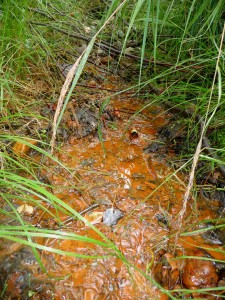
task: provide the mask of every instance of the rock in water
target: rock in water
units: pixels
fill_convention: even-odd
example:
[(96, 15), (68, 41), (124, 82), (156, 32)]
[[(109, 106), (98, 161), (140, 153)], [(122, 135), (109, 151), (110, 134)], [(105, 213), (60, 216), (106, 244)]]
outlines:
[(108, 226), (115, 226), (119, 220), (120, 219), (123, 217), (123, 213), (118, 209), (117, 209), (112, 208), (108, 209), (104, 212), (103, 217), (103, 223)]
[[(184, 268), (183, 273), (182, 280), (183, 278), (183, 283), (186, 287), (190, 289), (211, 288), (217, 286), (218, 280), (218, 276), (216, 272), (216, 269), (212, 261), (208, 260), (204, 260), (191, 258), (192, 259), (188, 259)], [(194, 252), (194, 256), (202, 257), (206, 258), (208, 256), (202, 250), (198, 250)]]

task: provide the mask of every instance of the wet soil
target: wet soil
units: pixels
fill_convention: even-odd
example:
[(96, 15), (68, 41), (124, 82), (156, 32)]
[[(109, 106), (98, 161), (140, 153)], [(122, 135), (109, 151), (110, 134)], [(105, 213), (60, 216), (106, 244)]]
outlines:
[[(41, 176), (51, 184), (54, 195), (79, 212), (92, 223), (111, 241), (116, 245), (129, 263), (124, 263), (112, 249), (106, 249), (97, 244), (93, 244), (82, 241), (36, 238), (34, 241), (46, 246), (83, 255), (100, 256), (94, 259), (61, 255), (43, 250), (39, 251), (47, 273), (42, 271), (31, 250), (12, 242), (3, 243), (1, 247), (0, 274), (2, 294), (3, 299), (158, 299), (168, 299), (166, 290), (188, 288), (194, 290), (200, 288), (210, 288), (224, 285), (223, 264), (217, 265), (214, 260), (225, 260), (222, 252), (223, 242), (218, 236), (218, 243), (214, 243), (214, 239), (197, 233), (192, 235), (178, 234), (201, 228), (198, 222), (216, 218), (222, 204), (216, 199), (209, 200), (205, 197), (190, 198), (182, 226), (178, 222), (186, 186), (185, 182), (186, 178), (168, 165), (165, 155), (160, 154), (159, 148), (153, 148), (158, 137), (156, 132), (166, 124), (171, 116), (161, 108), (147, 104), (145, 101), (124, 94), (110, 99), (109, 104), (101, 114), (101, 105), (105, 102), (94, 95), (89, 95), (88, 104), (72, 101), (64, 117), (62, 134), (60, 151), (56, 151), (56, 155), (72, 172), (67, 171), (46, 157), (41, 161), (46, 167), (41, 172)], [(43, 201), (42, 205), (59, 217), (60, 223), (49, 214), (37, 207), (31, 217), (23, 216), (24, 220), (40, 228), (52, 229), (71, 232), (101, 241), (105, 241), (98, 233), (81, 221), (55, 209)], [(118, 79), (112, 78), (101, 87), (112, 89), (118, 88)], [(206, 262), (195, 258), (184, 259), (187, 255), (212, 259)], [(173, 296), (178, 298), (182, 296), (179, 292), (174, 292)], [(198, 298), (206, 298), (206, 295), (198, 294)], [(210, 299), (219, 299), (219, 296), (210, 296)], [(175, 155), (172, 150), (166, 154)], [(162, 285), (161, 291), (156, 285)], [(40, 154), (35, 159), (40, 160)]]

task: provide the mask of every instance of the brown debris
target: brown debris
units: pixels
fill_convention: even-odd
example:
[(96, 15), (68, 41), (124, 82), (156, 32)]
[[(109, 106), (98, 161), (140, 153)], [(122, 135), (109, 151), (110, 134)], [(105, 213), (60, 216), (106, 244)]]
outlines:
[[(37, 145), (38, 143), (38, 141), (37, 140), (33, 140), (26, 138), (28, 139), (24, 139), (25, 143), (24, 143), (21, 141), (16, 142), (13, 146), (12, 148), (12, 152), (18, 156), (22, 157), (26, 156), (30, 152), (32, 148), (31, 147), (33, 145)], [(28, 145), (27, 143), (31, 144), (31, 146)]]
[[(183, 271), (182, 280), (185, 287), (190, 289), (209, 288), (216, 287), (218, 282), (218, 275), (217, 275), (215, 267), (212, 261), (208, 260), (203, 260), (196, 258), (191, 258), (187, 260), (187, 261)], [(206, 258), (207, 257), (203, 250), (197, 250), (194, 252), (194, 256)]]

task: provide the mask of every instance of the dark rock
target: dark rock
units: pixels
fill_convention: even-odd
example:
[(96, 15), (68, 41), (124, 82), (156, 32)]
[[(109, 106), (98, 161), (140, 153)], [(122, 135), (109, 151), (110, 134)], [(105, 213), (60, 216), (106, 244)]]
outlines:
[[(53, 299), (54, 291), (51, 283), (48, 279), (46, 280), (36, 280), (35, 276), (39, 271), (39, 266), (33, 253), (31, 249), (27, 247), (24, 247), (12, 253), (5, 254), (4, 256), (0, 257), (0, 291), (4, 291), (4, 295), (3, 293), (2, 296), (6, 297), (2, 299), (18, 299), (25, 300), (30, 299), (30, 293), (32, 292), (36, 295), (41, 297), (34, 299)], [(51, 298), (49, 296), (51, 293)]]

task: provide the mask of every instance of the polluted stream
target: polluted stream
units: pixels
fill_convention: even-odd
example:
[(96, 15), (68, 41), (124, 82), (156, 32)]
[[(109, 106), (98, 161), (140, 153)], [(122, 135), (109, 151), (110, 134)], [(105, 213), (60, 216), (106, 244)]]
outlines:
[[(62, 255), (44, 250), (38, 250), (47, 272), (42, 271), (31, 249), (25, 246), (1, 239), (1, 260), (0, 260), (2, 299), (169, 299), (168, 290), (174, 298), (207, 298), (206, 294), (194, 292), (198, 289), (205, 289), (225, 286), (224, 265), (215, 262), (224, 259), (222, 252), (223, 246), (221, 241), (210, 240), (205, 234), (181, 234), (193, 230), (200, 229), (202, 225), (194, 225), (201, 221), (216, 218), (221, 204), (217, 199), (212, 201), (200, 196), (197, 200), (190, 197), (181, 227), (179, 223), (179, 214), (182, 208), (187, 179), (168, 164), (165, 156), (149, 146), (158, 139), (157, 131), (166, 125), (171, 115), (158, 106), (147, 105), (144, 100), (129, 97), (126, 93), (111, 98), (107, 106), (103, 111), (101, 102), (78, 106), (76, 101), (72, 101), (65, 114), (60, 131), (63, 141), (60, 151), (56, 151), (55, 155), (72, 173), (48, 158), (44, 158), (43, 163), (46, 167), (41, 170), (41, 176), (51, 184), (54, 195), (78, 212), (92, 224), (114, 244), (126, 260), (116, 255), (113, 248), (106, 249), (99, 244), (89, 243), (83, 241), (52, 238), (34, 237), (33, 241), (44, 246), (82, 255), (97, 256), (97, 258), (85, 258)], [(104, 242), (104, 238), (82, 221), (60, 211), (56, 211), (54, 207), (42, 201), (46, 211), (36, 207), (31, 215), (23, 213), (21, 215), (24, 221), (38, 228), (69, 232)], [(104, 88), (112, 89), (117, 87), (117, 82), (112, 80), (109, 84), (105, 83)], [(223, 288), (216, 292), (208, 299), (220, 299)], [(182, 295), (181, 289), (189, 289), (194, 291), (186, 295)], [(60, 225), (47, 210), (57, 215), (61, 222)], [(175, 155), (169, 151), (167, 158)], [(198, 257), (185, 259), (184, 256)], [(14, 205), (22, 204), (15, 200)], [(64, 129), (69, 127), (69, 133)], [(35, 158), (40, 160), (40, 154)], [(159, 284), (163, 289), (159, 289)]]

